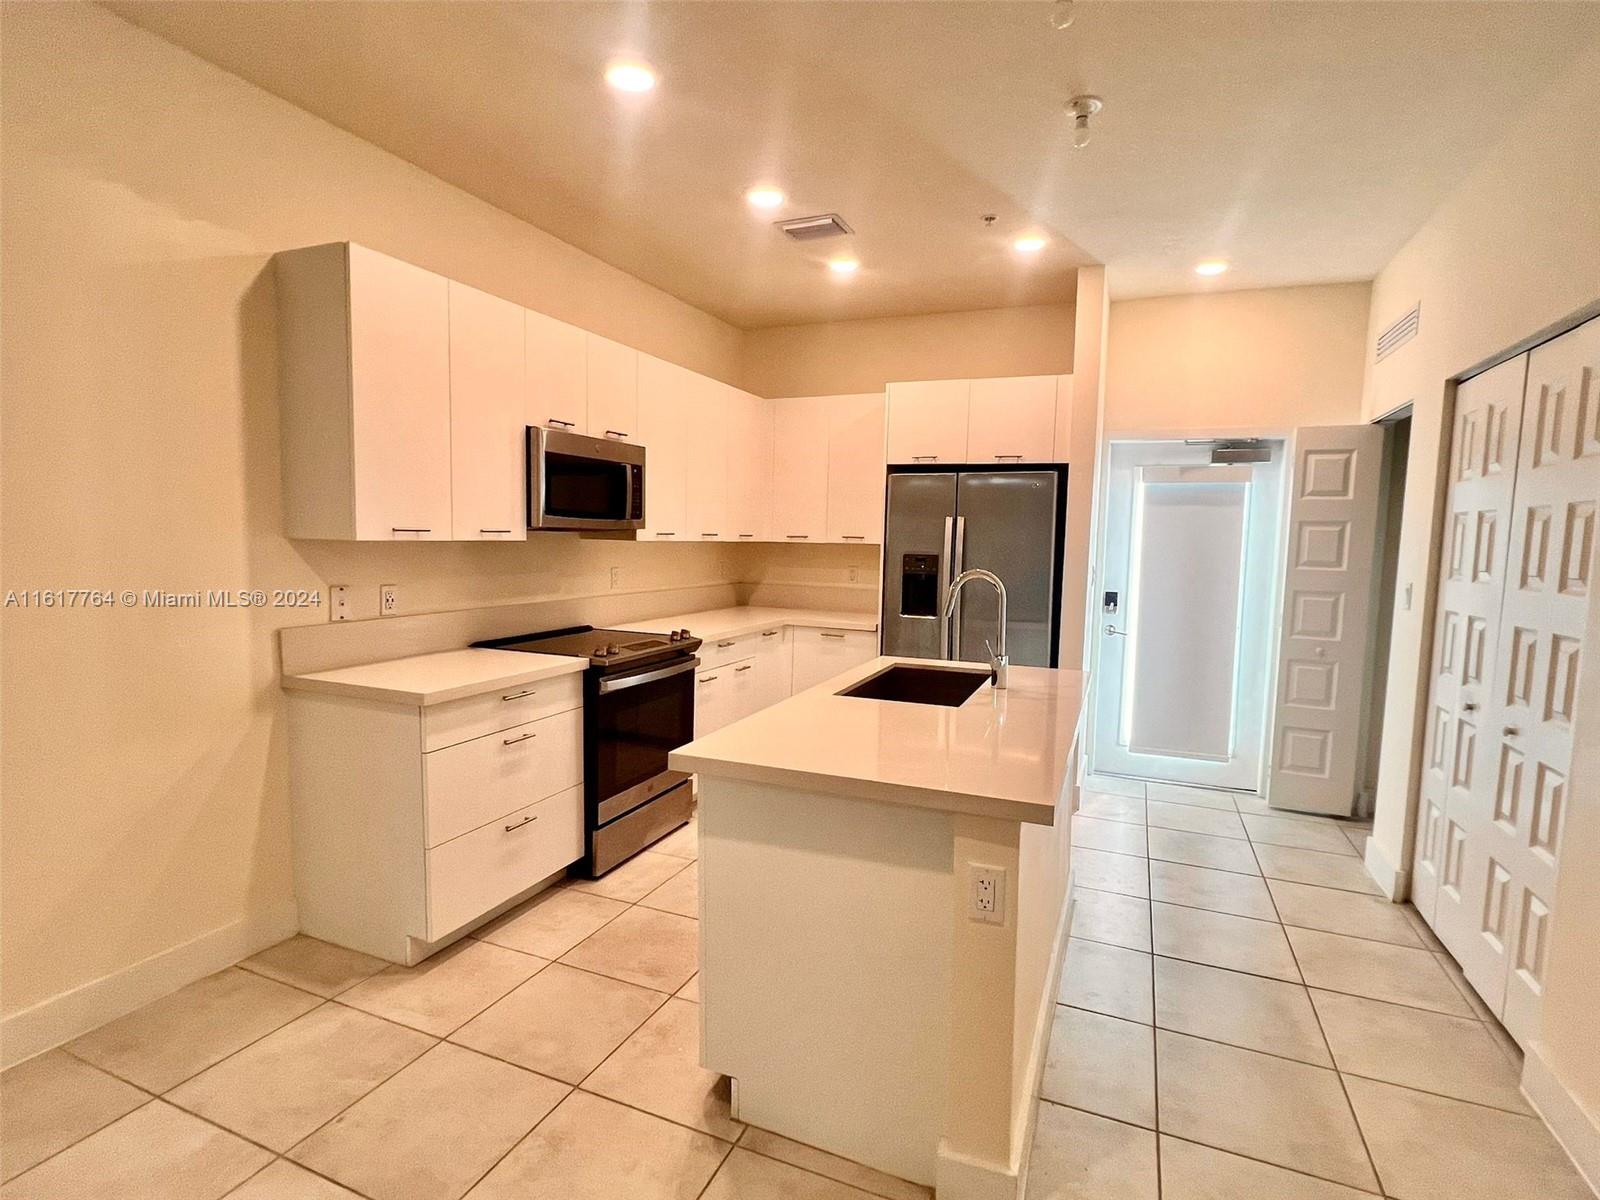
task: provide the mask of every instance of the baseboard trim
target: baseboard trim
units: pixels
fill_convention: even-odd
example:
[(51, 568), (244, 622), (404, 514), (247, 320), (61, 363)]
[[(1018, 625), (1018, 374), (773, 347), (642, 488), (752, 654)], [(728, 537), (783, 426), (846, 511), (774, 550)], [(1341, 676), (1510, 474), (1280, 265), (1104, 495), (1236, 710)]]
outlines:
[(0, 1067), (8, 1067), (46, 1051), (293, 935), (299, 926), (294, 902), (287, 901), (264, 913), (253, 914), (203, 934), (122, 969), (8, 1015), (0, 1021)]
[(1363, 861), (1368, 872), (1388, 899), (1397, 903), (1409, 897), (1410, 873), (1397, 867), (1391, 863), (1380, 847), (1376, 838), (1368, 836)]
[(1600, 1114), (1589, 1111), (1562, 1083), (1543, 1056), (1543, 1045), (1536, 1040), (1526, 1050), (1521, 1084), (1523, 1092), (1568, 1154), (1593, 1191), (1600, 1197)]

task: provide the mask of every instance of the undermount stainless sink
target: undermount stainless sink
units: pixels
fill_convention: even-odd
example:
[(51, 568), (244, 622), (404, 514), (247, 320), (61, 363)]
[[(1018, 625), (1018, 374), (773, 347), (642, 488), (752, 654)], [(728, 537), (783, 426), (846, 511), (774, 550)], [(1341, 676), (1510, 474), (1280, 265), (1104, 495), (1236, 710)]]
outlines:
[(937, 666), (914, 666), (896, 663), (842, 691), (837, 695), (896, 702), (926, 704), (953, 707), (961, 705), (980, 687), (991, 679), (990, 671)]

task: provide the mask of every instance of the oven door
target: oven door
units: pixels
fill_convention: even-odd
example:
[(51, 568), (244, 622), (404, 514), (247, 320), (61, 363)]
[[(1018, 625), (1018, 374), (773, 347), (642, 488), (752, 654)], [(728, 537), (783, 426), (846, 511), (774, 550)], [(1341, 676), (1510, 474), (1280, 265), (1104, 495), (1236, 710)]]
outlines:
[(532, 426), (527, 427), (528, 467), (528, 528), (547, 530), (614, 530), (642, 528), (644, 521), (644, 474), (645, 450), (642, 446)]
[(694, 739), (694, 679), (699, 660), (693, 657), (599, 678), (584, 718), (591, 724), (586, 738), (591, 748), (592, 795), (597, 805), (592, 824), (600, 826), (642, 805), (689, 777), (686, 773), (668, 770), (667, 754)]

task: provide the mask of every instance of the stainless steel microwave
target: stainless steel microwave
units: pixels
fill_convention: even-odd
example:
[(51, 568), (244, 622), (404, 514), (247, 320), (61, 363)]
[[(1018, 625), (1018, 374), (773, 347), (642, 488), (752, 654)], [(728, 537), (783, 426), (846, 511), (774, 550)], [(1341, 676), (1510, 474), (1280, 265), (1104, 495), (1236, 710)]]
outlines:
[(606, 438), (595, 438), (538, 426), (528, 426), (526, 432), (527, 456), (527, 513), (529, 530), (633, 530), (644, 526), (644, 487), (645, 447)]

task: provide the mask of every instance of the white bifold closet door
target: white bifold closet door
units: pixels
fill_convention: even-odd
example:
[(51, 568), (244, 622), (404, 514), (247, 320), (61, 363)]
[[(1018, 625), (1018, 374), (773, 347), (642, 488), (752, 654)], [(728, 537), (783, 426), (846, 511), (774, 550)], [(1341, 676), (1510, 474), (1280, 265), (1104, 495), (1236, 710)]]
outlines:
[(1384, 450), (1382, 429), (1370, 425), (1297, 428), (1290, 447), (1291, 470), (1280, 634), (1267, 792), (1270, 807), (1345, 816), (1354, 811), (1363, 746), (1378, 519)]
[(1536, 1035), (1563, 828), (1569, 803), (1572, 726), (1593, 569), (1597, 501), (1600, 497), (1600, 321), (1592, 321), (1458, 387), (1419, 834), (1415, 867), (1415, 899), (1480, 995), (1520, 1043)]

